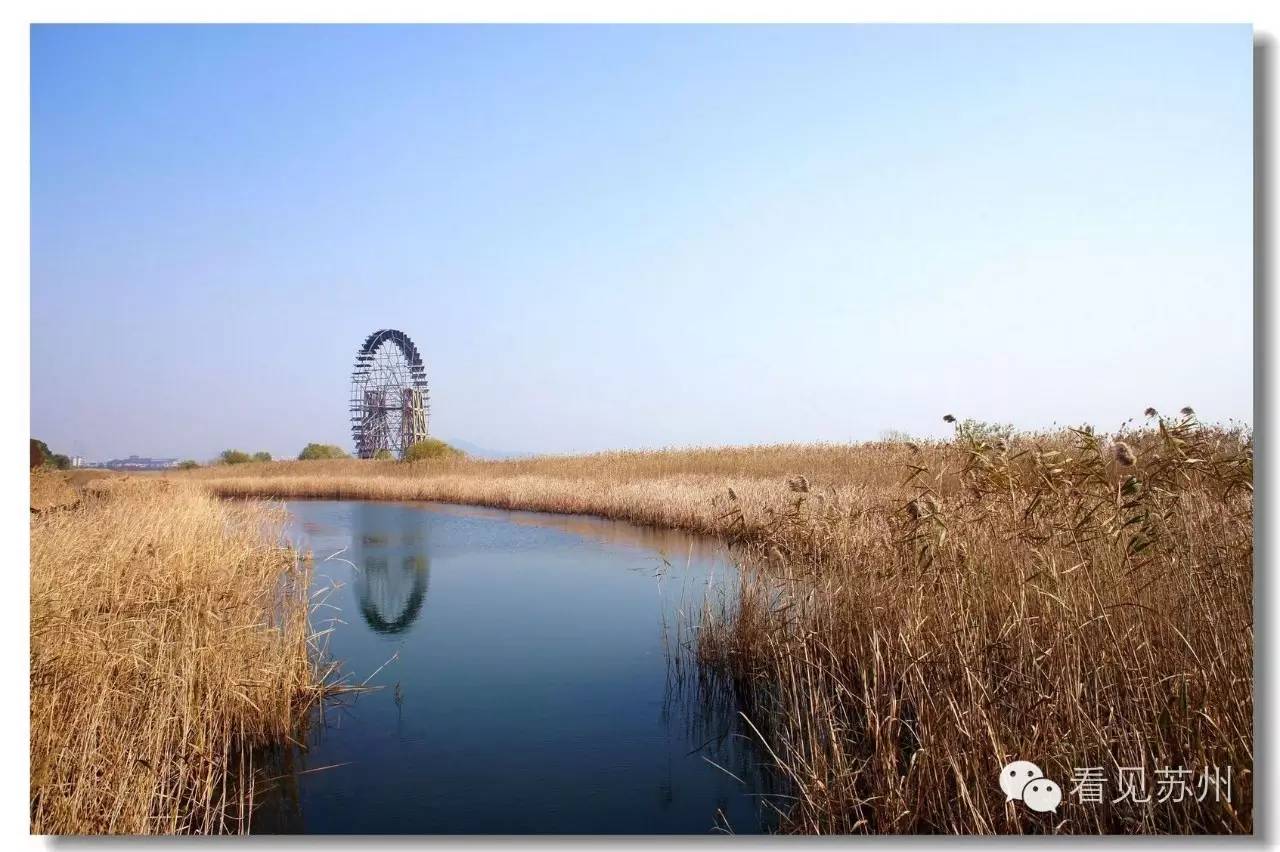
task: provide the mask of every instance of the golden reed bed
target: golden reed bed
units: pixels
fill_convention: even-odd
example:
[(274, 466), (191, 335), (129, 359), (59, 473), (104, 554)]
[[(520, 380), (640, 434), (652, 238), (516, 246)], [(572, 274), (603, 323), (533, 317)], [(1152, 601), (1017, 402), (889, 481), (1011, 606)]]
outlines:
[[(857, 500), (798, 481), (790, 503), (743, 537), (748, 570), (739, 601), (705, 618), (698, 649), (706, 666), (739, 694), (798, 794), (784, 825), (800, 832), (1249, 833), (1253, 827), (1252, 450), (1246, 434), (1199, 427), (1190, 415), (1113, 441), (1087, 431), (1005, 440), (963, 429), (951, 445), (919, 450), (897, 491)], [(1039, 813), (1006, 800), (996, 781), (1004, 764), (1016, 760), (1033, 760), (1065, 793), (1057, 812)]]
[[(1045, 435), (1006, 435), (974, 423), (957, 424), (955, 440), (625, 453), (498, 462), (455, 460), (413, 464), (356, 461), (290, 462), (204, 469), (180, 476), (225, 496), (451, 501), (501, 507), (590, 514), (723, 536), (739, 547), (745, 579), (739, 599), (705, 614), (689, 653), (699, 659), (705, 688), (733, 690), (796, 797), (784, 808), (783, 829), (800, 832), (1118, 833), (1253, 831), (1252, 439), (1245, 430), (1201, 426), (1189, 410), (1173, 420), (1150, 414), (1144, 427), (1106, 438), (1084, 428)], [(1013, 759), (1033, 760), (1061, 785), (1065, 795), (1057, 812), (1042, 814), (1006, 800), (996, 780), (1002, 766)], [(1099, 803), (1072, 792), (1076, 771), (1100, 773), (1104, 787)], [(1203, 773), (1231, 771), (1231, 789), (1197, 798)], [(1190, 795), (1177, 795), (1160, 780), (1176, 768), (1192, 772)], [(1134, 802), (1139, 775), (1149, 801)]]
[(253, 749), (286, 743), (319, 693), (309, 645), (307, 572), (274, 537), (283, 514), (260, 505), (222, 502), (196, 486), (135, 477), (33, 472), (31, 531), (31, 832), (55, 834), (224, 833), (246, 831), (253, 798), (261, 786), (250, 757)]
[(813, 444), (649, 452), (618, 452), (579, 456), (551, 456), (509, 461), (458, 459), (413, 463), (355, 460), (293, 461), (211, 467), (171, 474), (175, 479), (200, 482), (222, 496), (253, 497), (437, 501), (562, 513), (579, 513), (716, 535), (727, 530), (724, 500), (730, 487), (739, 494), (750, 524), (764, 522), (764, 508), (775, 506), (789, 476), (800, 474), (850, 497), (895, 494), (912, 452), (902, 444), (848, 445)]

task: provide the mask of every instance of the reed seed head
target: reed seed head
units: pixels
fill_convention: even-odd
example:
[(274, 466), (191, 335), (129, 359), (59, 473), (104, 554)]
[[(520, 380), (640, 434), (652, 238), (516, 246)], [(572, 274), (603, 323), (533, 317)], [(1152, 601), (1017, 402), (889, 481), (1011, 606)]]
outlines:
[(1134, 465), (1136, 461), (1136, 457), (1131, 447), (1123, 441), (1119, 441), (1114, 444), (1113, 450), (1115, 459), (1120, 466), (1127, 467)]

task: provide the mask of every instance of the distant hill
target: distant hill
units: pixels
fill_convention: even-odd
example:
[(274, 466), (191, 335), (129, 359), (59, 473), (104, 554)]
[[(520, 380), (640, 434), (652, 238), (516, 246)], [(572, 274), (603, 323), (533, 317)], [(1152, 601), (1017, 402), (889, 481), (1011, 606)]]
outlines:
[(470, 442), (445, 437), (445, 442), (475, 458), (497, 460), (518, 458), (533, 455), (532, 453), (526, 453), (491, 449), (479, 446)]

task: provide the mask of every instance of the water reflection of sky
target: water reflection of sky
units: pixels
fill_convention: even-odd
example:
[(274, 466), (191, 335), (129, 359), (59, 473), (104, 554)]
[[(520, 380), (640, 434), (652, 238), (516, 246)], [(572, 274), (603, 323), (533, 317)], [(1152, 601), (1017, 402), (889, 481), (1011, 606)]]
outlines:
[(285, 830), (332, 833), (700, 833), (722, 827), (745, 833), (762, 828), (760, 797), (768, 782), (730, 701), (674, 671), (664, 645), (687, 632), (705, 597), (732, 577), (729, 564), (715, 544), (684, 535), (598, 519), (424, 504), (291, 502), (293, 541), (315, 555), (317, 590), (331, 587), (315, 620), (334, 619), (328, 649), (352, 679), (386, 687), (330, 707), (291, 772), (329, 768), (294, 775)]

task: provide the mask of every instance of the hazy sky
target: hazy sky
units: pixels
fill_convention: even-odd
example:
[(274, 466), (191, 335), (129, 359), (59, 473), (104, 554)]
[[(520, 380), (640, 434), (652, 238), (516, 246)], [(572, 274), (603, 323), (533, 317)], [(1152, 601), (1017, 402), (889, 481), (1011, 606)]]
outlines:
[(621, 447), (875, 438), (886, 428), (941, 434), (945, 412), (1034, 427), (1086, 420), (1110, 429), (1152, 404), (1167, 411), (1191, 403), (1207, 419), (1252, 419), (1252, 59), (1249, 27), (502, 27), (42, 27), (32, 29), (32, 432), (58, 450), (97, 458), (130, 454), (207, 458), (227, 446), (293, 456), (309, 440), (349, 445), (347, 399), (353, 354), (369, 331), (394, 326), (412, 336), (428, 361), (434, 434), (497, 449), (553, 452)]

